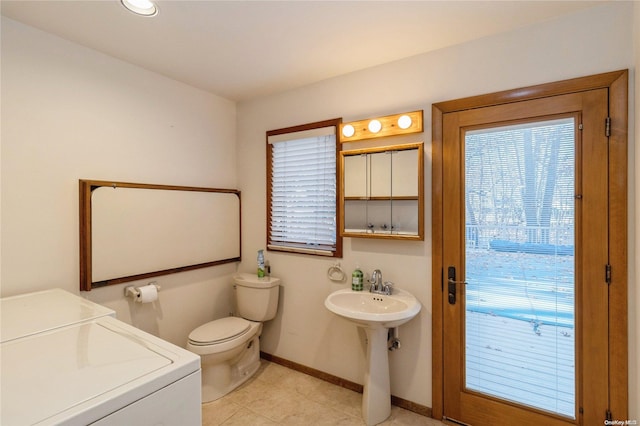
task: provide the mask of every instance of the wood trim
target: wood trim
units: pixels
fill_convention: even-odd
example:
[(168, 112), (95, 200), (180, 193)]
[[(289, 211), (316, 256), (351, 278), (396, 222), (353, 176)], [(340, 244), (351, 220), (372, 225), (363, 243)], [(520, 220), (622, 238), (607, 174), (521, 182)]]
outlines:
[(92, 244), (91, 227), (92, 209), (90, 200), (92, 191), (90, 182), (85, 180), (79, 180), (79, 272), (80, 291), (91, 291), (92, 263)]
[(173, 268), (157, 271), (118, 278), (92, 282), (91, 287), (92, 289), (129, 282), (146, 279), (170, 274), (189, 271), (209, 267), (235, 262), (241, 261), (241, 257), (239, 256), (220, 260), (185, 266)]
[(391, 201), (395, 200), (400, 201), (404, 200), (407, 201), (415, 201), (419, 200), (419, 196), (386, 196), (364, 197), (358, 197), (355, 196), (351, 197), (344, 197), (344, 201)]
[(579, 191), (582, 197), (576, 204), (575, 238), (576, 282), (583, 284), (575, 288), (576, 309), (575, 313), (576, 375), (576, 400), (582, 408), (577, 417), (585, 424), (592, 424), (598, 419), (605, 419), (604, 415), (609, 407), (609, 389), (608, 349), (606, 344), (608, 337), (608, 289), (603, 275), (610, 247), (607, 243), (608, 202), (607, 173), (608, 166), (607, 151), (608, 140), (604, 131), (604, 125), (608, 112), (608, 89), (596, 89), (583, 93), (582, 122), (586, 126), (594, 125), (601, 127), (595, 131), (581, 131), (581, 143), (576, 152), (576, 159), (582, 163), (581, 173), (576, 175)]
[(138, 183), (111, 181), (97, 180), (85, 180), (83, 179), (79, 181), (81, 186), (85, 191), (88, 189), (89, 193), (100, 187), (125, 188), (150, 189), (159, 190), (193, 191), (194, 192), (204, 192), (227, 193), (238, 194), (240, 191), (233, 189), (213, 188), (205, 187), (183, 186), (171, 185)]
[(411, 401), (407, 400), (391, 395), (391, 403), (396, 406), (426, 417), (432, 418), (432, 410), (427, 406), (415, 403)]
[(610, 410), (614, 419), (628, 419), (628, 252), (627, 203), (628, 155), (628, 69), (499, 92), (432, 104), (432, 343), (432, 382), (433, 386), (432, 407), (433, 418), (441, 418), (444, 412), (443, 341), (442, 243), (443, 239), (442, 196), (443, 187), (442, 166), (443, 117), (446, 113), (517, 102), (601, 88), (609, 89), (610, 116), (612, 124), (609, 145), (609, 191), (610, 195), (609, 218), (610, 247), (609, 260), (612, 267), (612, 283), (609, 288), (609, 314)]
[[(508, 90), (494, 93), (475, 96), (437, 103), (432, 105), (443, 113), (466, 110), (529, 100), (540, 98), (589, 90), (600, 88), (610, 88), (619, 78), (625, 78), (624, 75), (628, 75), (628, 70), (621, 70), (590, 76), (576, 78), (549, 83)], [(435, 122), (431, 123), (435, 128)]]
[(420, 235), (407, 234), (407, 235), (392, 234), (374, 233), (369, 233), (363, 232), (359, 233), (355, 232), (348, 232), (344, 231), (346, 232), (342, 232), (342, 236), (345, 237), (372, 239), (382, 239), (402, 241), (424, 241), (424, 236)]
[(340, 154), (344, 156), (365, 154), (386, 152), (387, 151), (398, 151), (415, 149), (419, 149), (423, 148), (424, 144), (423, 142), (417, 142), (415, 143), (398, 144), (392, 145), (382, 146), (345, 150), (340, 151)]
[(432, 402), (433, 418), (442, 419), (444, 415), (444, 377), (443, 373), (444, 359), (443, 306), (444, 300), (443, 281), (443, 220), (443, 111), (434, 104), (432, 111), (432, 281)]
[(628, 275), (628, 202), (627, 198), (628, 156), (628, 72), (624, 70), (609, 86), (609, 115), (611, 119), (611, 134), (609, 141), (609, 231), (610, 244), (609, 261), (612, 268), (612, 279), (609, 288), (609, 331), (610, 387), (610, 409), (613, 419), (628, 419)]
[[(260, 351), (261, 358), (288, 368), (328, 382), (333, 384), (359, 393), (363, 393), (363, 386), (358, 384), (307, 366), (273, 355)], [(391, 395), (391, 403), (396, 406), (416, 413), (426, 417), (432, 417), (432, 411), (429, 407)]]

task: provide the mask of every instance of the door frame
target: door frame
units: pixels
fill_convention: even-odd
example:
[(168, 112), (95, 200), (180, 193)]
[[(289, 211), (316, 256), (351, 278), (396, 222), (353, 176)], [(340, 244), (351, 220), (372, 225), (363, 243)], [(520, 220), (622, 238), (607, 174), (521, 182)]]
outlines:
[(432, 104), (432, 352), (432, 418), (442, 419), (444, 412), (444, 378), (443, 374), (444, 358), (444, 325), (443, 316), (445, 299), (444, 292), (443, 239), (443, 118), (445, 114), (472, 109), (505, 104), (601, 88), (608, 88), (610, 125), (609, 148), (609, 233), (610, 237), (609, 260), (611, 267), (611, 279), (609, 287), (609, 372), (610, 394), (609, 408), (612, 419), (628, 419), (628, 266), (627, 193), (628, 159), (628, 69), (600, 74), (437, 103)]

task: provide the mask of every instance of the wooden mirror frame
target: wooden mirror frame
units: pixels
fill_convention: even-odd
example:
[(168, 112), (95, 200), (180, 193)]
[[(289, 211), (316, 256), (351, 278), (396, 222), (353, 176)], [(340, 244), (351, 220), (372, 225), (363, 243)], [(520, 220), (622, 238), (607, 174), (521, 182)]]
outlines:
[[(241, 257), (241, 222), (240, 191), (232, 189), (226, 189), (182, 186), (147, 184), (92, 180), (79, 180), (79, 219), (80, 259), (79, 266), (81, 291), (88, 291), (95, 288), (180, 272), (240, 261)], [(132, 188), (150, 190), (188, 191), (194, 192), (231, 194), (238, 197), (238, 255), (222, 259), (214, 259), (206, 262), (175, 267), (132, 275), (112, 278), (99, 281), (93, 281), (92, 274), (93, 263), (92, 244), (92, 192), (100, 187), (123, 188)]]
[[(349, 150), (340, 151), (340, 174), (343, 180), (342, 184), (340, 187), (339, 207), (341, 227), (340, 232), (342, 237), (372, 238), (383, 239), (408, 240), (413, 240), (424, 241), (424, 142), (413, 143)], [(412, 150), (417, 149), (417, 176), (418, 180), (417, 185), (418, 190), (417, 201), (417, 215), (418, 229), (417, 234), (405, 234), (354, 232), (349, 232), (345, 230), (345, 169), (345, 156), (379, 153), (390, 151)], [(400, 197), (401, 200), (415, 199), (415, 197)], [(390, 196), (388, 201), (392, 202), (394, 197)], [(377, 198), (379, 201), (384, 199)]]

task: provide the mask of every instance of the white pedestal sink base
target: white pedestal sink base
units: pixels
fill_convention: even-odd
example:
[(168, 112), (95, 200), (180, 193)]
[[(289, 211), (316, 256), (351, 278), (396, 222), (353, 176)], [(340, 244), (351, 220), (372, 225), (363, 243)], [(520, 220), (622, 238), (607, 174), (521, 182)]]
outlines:
[(364, 422), (369, 426), (375, 425), (384, 421), (390, 416), (391, 408), (390, 381), (387, 343), (388, 329), (379, 325), (378, 327), (364, 327), (368, 343), (367, 345), (366, 364), (364, 383), (362, 410)]
[(367, 339), (366, 364), (364, 380), (363, 404), (362, 408), (364, 420), (368, 426), (376, 425), (384, 421), (390, 416), (391, 410), (390, 380), (387, 341), (388, 330), (399, 326), (409, 321), (417, 315), (421, 309), (421, 304), (414, 296), (403, 290), (396, 288), (391, 295), (341, 289), (330, 294), (325, 300), (325, 305), (328, 310), (354, 323), (365, 330)]

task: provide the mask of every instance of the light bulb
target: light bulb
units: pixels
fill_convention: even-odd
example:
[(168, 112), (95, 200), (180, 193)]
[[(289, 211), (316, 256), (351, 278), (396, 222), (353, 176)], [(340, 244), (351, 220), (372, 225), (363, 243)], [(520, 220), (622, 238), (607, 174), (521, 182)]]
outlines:
[(375, 119), (369, 122), (368, 127), (369, 131), (373, 133), (377, 133), (381, 130), (382, 126), (381, 122), (379, 120)]
[(344, 125), (342, 129), (342, 135), (345, 137), (352, 137), (355, 133), (355, 128), (352, 126), (354, 125), (346, 124), (348, 125)]
[(398, 125), (401, 129), (405, 129), (409, 128), (412, 124), (412, 118), (407, 115), (402, 115), (398, 120)]

